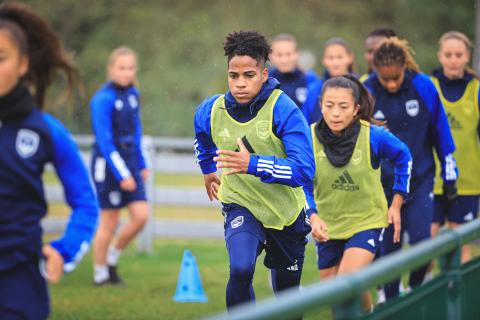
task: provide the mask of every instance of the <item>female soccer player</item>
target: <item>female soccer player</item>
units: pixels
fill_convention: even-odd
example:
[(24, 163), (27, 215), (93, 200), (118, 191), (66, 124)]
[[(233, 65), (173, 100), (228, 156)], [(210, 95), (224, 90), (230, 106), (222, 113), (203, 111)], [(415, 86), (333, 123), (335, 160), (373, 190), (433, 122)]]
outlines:
[[(441, 182), (439, 169), (437, 172), (434, 189), (435, 195), (435, 207), (432, 228), (432, 236), (436, 235), (440, 227), (447, 218), (449, 227), (455, 228), (462, 224), (476, 219), (479, 211), (480, 185), (480, 148), (479, 81), (475, 73), (467, 67), (470, 59), (472, 45), (469, 39), (461, 32), (451, 31), (446, 33), (440, 38), (438, 56), (441, 67), (433, 72), (433, 81), (440, 94), (440, 98), (445, 108), (452, 133), (457, 149), (455, 153), (460, 174), (457, 185), (458, 191), (458, 197), (454, 199), (448, 199), (443, 192)], [(466, 244), (462, 249), (462, 263), (471, 260), (470, 247)]]
[(390, 28), (377, 28), (369, 33), (365, 40), (365, 45), (364, 58), (367, 63), (368, 69), (367, 73), (360, 77), (360, 81), (364, 82), (374, 70), (373, 61), (374, 52), (376, 49), (384, 39), (396, 36), (395, 32)]
[[(149, 174), (141, 146), (140, 98), (138, 90), (134, 85), (137, 67), (136, 54), (130, 49), (126, 47), (119, 47), (111, 53), (107, 67), (108, 75), (110, 80), (94, 95), (91, 101), (92, 121), (96, 141), (93, 148), (92, 169), (92, 175), (97, 191), (101, 211), (100, 224), (93, 244), (94, 262), (94, 284), (99, 285), (108, 283), (117, 284), (123, 284), (123, 280), (119, 277), (116, 266), (122, 251), (141, 230), (148, 218), (149, 213), (144, 183)], [(119, 221), (119, 214), (122, 207), (127, 207), (131, 218), (121, 229), (114, 245), (110, 245)]]
[(355, 59), (354, 54), (347, 42), (341, 38), (336, 37), (328, 40), (325, 44), (323, 55), (323, 65), (325, 69), (324, 77), (311, 85), (309, 89), (307, 97), (303, 107), (305, 116), (309, 125), (318, 121), (321, 116), (319, 105), (319, 98), (322, 90), (323, 82), (333, 77), (341, 76), (347, 74), (351, 74), (357, 76), (354, 70), (354, 63)]
[[(48, 24), (31, 9), (21, 4), (7, 2), (0, 5), (0, 143), (2, 147), (0, 161), (0, 319), (46, 319), (49, 314), (49, 295), (45, 278), (54, 283), (60, 280), (64, 271), (71, 271), (87, 251), (96, 226), (98, 211), (94, 191), (89, 179), (87, 170), (81, 159), (78, 148), (65, 128), (58, 120), (40, 110), (44, 107), (45, 93), (59, 70), (67, 75), (71, 89), (76, 76), (76, 71), (67, 57), (57, 36)], [(42, 179), (45, 163), (52, 163), (63, 186), (67, 203), (73, 209), (63, 237), (42, 247), (42, 229), (39, 222), (48, 213)]]
[[(402, 208), (402, 229), (408, 231), (410, 243), (414, 244), (430, 237), (430, 229), (433, 213), (433, 180), (435, 173), (435, 166), (433, 154), (434, 149), (441, 162), (443, 183), (445, 194), (449, 197), (454, 196), (457, 171), (452, 154), (455, 148), (446, 115), (436, 89), (430, 79), (425, 75), (421, 73), (413, 58), (407, 41), (393, 37), (384, 40), (375, 52), (373, 60), (375, 71), (365, 82), (375, 99), (374, 119), (385, 121), (388, 129), (408, 146), (413, 158), (413, 167), (411, 177), (410, 194)], [(389, 203), (392, 202), (392, 186), (395, 182), (394, 167), (388, 162), (383, 162), (382, 167), (382, 183)], [(382, 247), (382, 254), (388, 254), (401, 249), (401, 243), (392, 243), (393, 228), (389, 227), (385, 231)], [(411, 272), (409, 283), (412, 288), (422, 283), (426, 270), (426, 266)], [(399, 280), (385, 285), (385, 292), (387, 300), (399, 294)]]
[[(218, 199), (222, 202), (225, 219), (225, 237), (230, 263), (230, 275), (226, 292), (227, 308), (255, 299), (252, 283), (257, 257), (264, 248), (266, 252), (264, 264), (271, 269), (273, 288), (275, 292), (288, 288), (299, 286), (302, 270), (307, 235), (310, 231), (304, 208), (306, 201), (302, 187), (313, 178), (314, 163), (309, 129), (300, 110), (287, 95), (278, 89), (278, 81), (269, 77), (266, 63), (271, 50), (264, 36), (256, 31), (241, 31), (229, 34), (224, 41), (224, 49), (227, 60), (229, 91), (224, 95), (218, 95), (208, 98), (200, 104), (195, 114), (194, 123), (196, 136), (195, 152), (204, 176), (206, 190), (210, 200)], [(220, 180), (217, 174), (217, 167), (224, 171)]]
[(277, 79), (280, 83), (280, 89), (289, 96), (302, 111), (303, 113), (303, 105), (306, 99), (308, 91), (308, 87), (316, 80), (300, 69), (298, 65), (299, 56), (296, 38), (289, 34), (279, 34), (272, 39), (270, 60), (273, 67), (269, 72), (270, 77)]
[[(312, 233), (317, 245), (317, 260), (321, 279), (360, 270), (372, 262), (379, 247), (379, 240), (383, 229), (389, 224), (393, 224), (394, 232), (392, 241), (396, 244), (400, 239), (401, 220), (400, 211), (405, 195), (408, 194), (411, 162), (411, 155), (405, 144), (383, 128), (370, 124), (373, 111), (373, 99), (361, 82), (351, 75), (330, 78), (324, 83), (321, 98), (322, 119), (311, 126), (316, 169), (313, 185), (305, 187), (309, 207), (308, 212), (312, 229)], [(381, 185), (380, 164), (384, 161), (391, 161), (395, 168), (395, 183), (392, 188), (394, 195), (390, 208), (387, 207), (387, 201)], [(370, 296), (366, 293), (364, 301), (365, 309), (370, 310), (372, 306)]]

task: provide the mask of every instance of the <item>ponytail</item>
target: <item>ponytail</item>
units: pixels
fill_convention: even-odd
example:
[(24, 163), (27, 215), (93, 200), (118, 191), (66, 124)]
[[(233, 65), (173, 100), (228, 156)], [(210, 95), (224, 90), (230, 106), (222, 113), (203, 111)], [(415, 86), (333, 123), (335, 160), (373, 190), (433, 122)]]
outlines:
[(407, 40), (401, 39), (397, 37), (391, 37), (383, 40), (380, 45), (376, 50), (374, 54), (373, 63), (376, 69), (377, 68), (385, 66), (398, 65), (404, 67), (409, 70), (416, 72), (420, 72), (420, 68), (413, 58), (414, 51), (409, 45)]
[(32, 89), (35, 100), (39, 108), (43, 108), (47, 89), (55, 79), (58, 70), (60, 70), (66, 75), (68, 83), (68, 91), (70, 94), (78, 77), (78, 73), (64, 50), (59, 38), (48, 23), (27, 6), (16, 2), (6, 2), (0, 5), (0, 30), (4, 30), (8, 32), (14, 42), (18, 47), (20, 54), (27, 56), (29, 61), (29, 68), (22, 80), (25, 85)]

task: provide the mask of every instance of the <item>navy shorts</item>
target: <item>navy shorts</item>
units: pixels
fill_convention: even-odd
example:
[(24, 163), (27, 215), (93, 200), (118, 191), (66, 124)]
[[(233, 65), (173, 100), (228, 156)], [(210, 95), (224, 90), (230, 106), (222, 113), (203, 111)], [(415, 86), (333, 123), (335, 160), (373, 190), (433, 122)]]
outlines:
[(96, 152), (94, 147), (91, 166), (91, 172), (97, 193), (99, 204), (101, 209), (117, 209), (122, 208), (135, 201), (146, 201), (146, 194), (144, 182), (137, 164), (136, 154), (132, 152), (121, 151), (120, 153), (122, 158), (125, 162), (132, 175), (135, 180), (137, 187), (133, 192), (128, 192), (121, 189), (119, 183), (109, 168), (104, 158)]
[(454, 201), (450, 202), (446, 201), (443, 196), (436, 195), (434, 199), (434, 211), (433, 222), (442, 225), (445, 223), (445, 220), (455, 223), (460, 224), (466, 223), (476, 219), (478, 215), (479, 207), (480, 196), (476, 195), (470, 196), (458, 196)]
[(325, 269), (336, 266), (340, 263), (343, 253), (349, 248), (361, 248), (366, 250), (375, 255), (380, 245), (380, 238), (383, 230), (382, 229), (371, 229), (359, 232), (355, 234), (349, 239), (335, 240), (329, 240), (325, 242), (316, 242), (317, 252), (317, 263), (318, 269)]
[(300, 270), (303, 266), (305, 251), (305, 247), (308, 242), (307, 236), (310, 232), (311, 228), (304, 209), (292, 225), (287, 226), (280, 230), (265, 228), (259, 220), (257, 220), (249, 210), (237, 204), (223, 204), (223, 213), (225, 217), (224, 230), (225, 228), (225, 238), (228, 250), (242, 250), (242, 247), (230, 247), (228, 240), (237, 233), (246, 232), (253, 234), (263, 246), (266, 253), (264, 261), (265, 266), (270, 269), (285, 268), (296, 266)]
[(33, 319), (38, 320), (47, 318), (50, 310), (48, 289), (46, 280), (44, 277), (44, 269), (43, 262), (39, 264), (38, 260), (24, 263), (10, 270), (0, 272), (0, 319), (7, 320)]

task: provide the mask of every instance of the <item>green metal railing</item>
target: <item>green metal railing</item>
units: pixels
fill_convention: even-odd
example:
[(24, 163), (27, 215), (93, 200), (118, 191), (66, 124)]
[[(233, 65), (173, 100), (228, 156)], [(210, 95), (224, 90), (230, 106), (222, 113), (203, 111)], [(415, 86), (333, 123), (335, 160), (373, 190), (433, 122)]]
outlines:
[[(460, 258), (461, 246), (474, 240), (480, 238), (480, 219), (453, 230), (446, 230), (433, 239), (425, 240), (408, 249), (380, 259), (368, 267), (356, 273), (341, 276), (306, 287), (301, 290), (288, 290), (275, 297), (254, 304), (250, 303), (234, 308), (229, 312), (211, 318), (212, 320), (263, 319), (291, 319), (323, 308), (334, 307), (336, 319), (468, 319), (480, 319), (480, 256), (461, 266)], [(403, 274), (428, 263), (437, 257), (440, 261), (441, 274), (425, 285), (415, 289), (411, 293), (393, 300), (366, 315), (362, 311), (362, 293), (370, 289), (399, 277)]]

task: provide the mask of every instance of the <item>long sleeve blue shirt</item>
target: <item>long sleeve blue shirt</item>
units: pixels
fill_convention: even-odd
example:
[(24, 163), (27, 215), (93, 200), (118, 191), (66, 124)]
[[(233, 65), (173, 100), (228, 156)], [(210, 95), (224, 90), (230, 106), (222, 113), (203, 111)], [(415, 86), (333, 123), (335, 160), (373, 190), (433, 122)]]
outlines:
[[(434, 148), (442, 166), (442, 177), (445, 183), (455, 183), (458, 173), (453, 155), (455, 147), (445, 112), (437, 91), (431, 81), (426, 75), (406, 70), (404, 82), (399, 90), (393, 94), (388, 92), (381, 84), (376, 73), (372, 74), (364, 83), (374, 96), (375, 104), (374, 118), (386, 122), (387, 129), (407, 145), (413, 157), (412, 182), (412, 189), (421, 182), (429, 180), (433, 183), (435, 172), (435, 165), (433, 152)], [(382, 167), (382, 180), (387, 195), (393, 183), (393, 168), (386, 162)]]
[[(394, 169), (394, 183), (391, 190), (391, 193), (398, 193), (407, 196), (410, 188), (410, 178), (412, 166), (412, 157), (407, 146), (392, 134), (381, 127), (370, 125), (370, 144), (371, 164), (373, 168), (377, 169), (382, 163), (387, 162), (391, 163)], [(313, 183), (309, 183), (304, 189), (308, 205), (307, 214), (310, 215), (318, 212), (314, 198), (313, 187), (314, 189)], [(320, 180), (318, 183), (322, 183)]]
[(66, 201), (72, 209), (71, 215), (64, 234), (60, 239), (54, 241), (50, 244), (62, 255), (65, 264), (63, 269), (70, 271), (86, 252), (96, 229), (98, 215), (99, 211), (93, 187), (86, 168), (80, 156), (78, 147), (62, 124), (51, 116), (41, 112), (36, 108), (29, 115), (20, 119), (3, 121), (0, 126), (0, 143), (2, 147), (0, 158), (0, 272), (12, 269), (16, 266), (42, 257), (42, 230), (40, 222), (47, 212), (47, 207), (42, 180), (45, 163), (52, 163), (63, 186)]
[(276, 79), (280, 82), (280, 89), (291, 98), (294, 103), (302, 110), (303, 109), (303, 105), (306, 99), (308, 91), (310, 85), (312, 85), (315, 81), (310, 74), (308, 75), (301, 70), (297, 68), (293, 72), (285, 73), (280, 72), (278, 69), (272, 68), (269, 72), (269, 76), (270, 76)]
[(132, 86), (125, 88), (120, 88), (109, 81), (91, 98), (91, 119), (96, 141), (95, 147), (105, 159), (108, 167), (119, 182), (132, 175), (132, 169), (129, 165), (123, 158), (120, 146), (124, 144), (135, 147), (137, 158), (140, 170), (146, 168), (146, 158), (142, 152), (141, 141), (142, 131), (140, 113), (140, 99), (138, 90)]
[[(312, 180), (315, 169), (310, 131), (300, 110), (286, 94), (282, 93), (275, 104), (273, 114), (273, 132), (283, 142), (287, 156), (286, 158), (280, 158), (270, 155), (261, 155), (251, 154), (248, 173), (258, 177), (265, 183), (276, 183), (295, 187), (304, 186)], [(216, 154), (217, 148), (212, 139), (210, 121), (213, 104), (219, 95), (205, 99), (198, 107), (194, 117), (195, 139), (195, 154), (203, 175), (218, 171), (213, 160)], [(239, 105), (229, 91), (225, 96), (225, 102), (229, 115), (239, 122), (246, 122), (254, 118), (262, 107), (274, 89), (279, 87), (278, 81), (270, 77), (264, 85), (256, 98), (246, 105)], [(265, 171), (258, 167), (259, 160), (273, 162), (273, 166), (290, 168), (291, 174), (277, 176), (271, 171)]]

